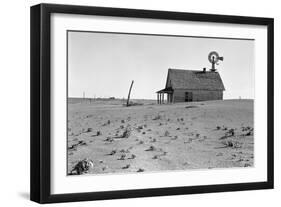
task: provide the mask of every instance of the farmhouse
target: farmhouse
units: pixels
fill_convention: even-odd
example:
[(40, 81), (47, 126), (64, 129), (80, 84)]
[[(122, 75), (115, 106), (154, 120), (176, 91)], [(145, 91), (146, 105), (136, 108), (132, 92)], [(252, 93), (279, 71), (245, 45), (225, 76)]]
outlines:
[(182, 102), (202, 101), (213, 100), (223, 100), (223, 92), (225, 89), (221, 78), (218, 72), (214, 70), (206, 71), (205, 67), (202, 71), (196, 70), (169, 69), (168, 72), (165, 88), (161, 90), (156, 92), (157, 94), (157, 103), (161, 104), (165, 102), (164, 98), (164, 94), (167, 94), (167, 103)]

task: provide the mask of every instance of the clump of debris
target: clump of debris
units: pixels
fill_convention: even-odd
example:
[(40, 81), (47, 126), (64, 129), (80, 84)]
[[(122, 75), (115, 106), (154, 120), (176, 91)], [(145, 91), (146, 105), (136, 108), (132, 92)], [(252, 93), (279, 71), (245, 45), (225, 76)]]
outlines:
[(70, 175), (79, 175), (83, 174), (88, 173), (89, 170), (94, 167), (93, 161), (89, 159), (86, 158), (82, 160), (77, 163), (72, 170), (71, 169)]
[(250, 136), (254, 134), (254, 129), (253, 128), (248, 126), (249, 127), (242, 127), (242, 132), (245, 132), (244, 136)]
[(243, 145), (239, 142), (232, 140), (226, 140), (228, 141), (224, 141), (220, 142), (226, 147), (235, 148), (241, 148), (242, 146)]
[(120, 137), (121, 138), (128, 138), (131, 134), (132, 129), (131, 128), (130, 126), (127, 126), (123, 133)]
[(87, 145), (87, 143), (85, 141), (81, 140), (79, 141), (77, 142), (79, 143), (73, 144), (67, 148), (69, 149), (67, 150), (75, 150), (76, 151), (79, 145), (80, 146)]

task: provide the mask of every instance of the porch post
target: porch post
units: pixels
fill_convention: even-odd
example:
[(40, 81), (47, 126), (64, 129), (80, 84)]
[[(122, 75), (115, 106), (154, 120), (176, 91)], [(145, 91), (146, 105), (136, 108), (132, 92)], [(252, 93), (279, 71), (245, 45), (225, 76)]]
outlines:
[(159, 94), (157, 92), (157, 104), (159, 104)]

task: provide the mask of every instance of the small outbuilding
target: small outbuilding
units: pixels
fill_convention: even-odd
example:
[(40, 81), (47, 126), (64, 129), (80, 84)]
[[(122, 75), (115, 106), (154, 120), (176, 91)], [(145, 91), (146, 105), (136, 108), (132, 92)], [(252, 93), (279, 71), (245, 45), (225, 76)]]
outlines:
[(225, 88), (219, 73), (214, 70), (206, 71), (206, 69), (200, 70), (193, 70), (173, 69), (169, 69), (168, 72), (165, 88), (161, 90), (156, 92), (157, 94), (157, 103), (161, 104), (165, 102), (164, 98), (164, 94), (167, 94), (167, 103), (184, 102), (200, 101), (217, 100), (223, 100), (223, 92)]

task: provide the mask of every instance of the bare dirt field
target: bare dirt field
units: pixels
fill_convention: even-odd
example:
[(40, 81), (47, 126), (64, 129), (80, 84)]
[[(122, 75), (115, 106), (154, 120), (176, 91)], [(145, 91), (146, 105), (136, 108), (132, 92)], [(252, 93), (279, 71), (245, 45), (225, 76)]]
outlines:
[(254, 165), (253, 112), (253, 100), (233, 100), (198, 102), (158, 105), (153, 101), (141, 101), (144, 105), (124, 107), (121, 100), (95, 100), (69, 99), (68, 106), (68, 138), (67, 142), (68, 152), (68, 174), (78, 174), (72, 171), (76, 164), (80, 161), (87, 158), (93, 161), (93, 167), (88, 170), (88, 174), (113, 173), (120, 173), (175, 170), (202, 169), (240, 167), (250, 167)]

